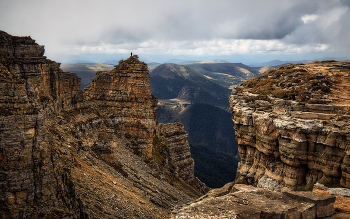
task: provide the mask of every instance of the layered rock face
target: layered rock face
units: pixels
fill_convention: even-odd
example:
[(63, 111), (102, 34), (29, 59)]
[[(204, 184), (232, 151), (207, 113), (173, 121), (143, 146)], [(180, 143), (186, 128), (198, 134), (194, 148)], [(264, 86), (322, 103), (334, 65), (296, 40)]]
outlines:
[(138, 56), (135, 55), (124, 61), (122, 59), (117, 66), (112, 70), (108, 72), (98, 72), (91, 84), (84, 89), (84, 99), (89, 102), (89, 105), (95, 105), (100, 108), (107, 108), (106, 113), (111, 113), (111, 116), (118, 117), (118, 132), (124, 132), (132, 137), (137, 136), (138, 140), (136, 145), (131, 145), (134, 149), (139, 151), (147, 156), (151, 156), (152, 152), (152, 142), (157, 119), (157, 98), (151, 94), (150, 83), (149, 84), (150, 78), (146, 63), (138, 61)]
[[(174, 122), (176, 123), (159, 124), (158, 129), (159, 136), (162, 140), (163, 144), (165, 144), (167, 148), (168, 152), (168, 159), (166, 162), (174, 165), (175, 169), (175, 175), (177, 176), (187, 184), (197, 189), (193, 190), (190, 187), (191, 192), (200, 195), (205, 193), (209, 191), (209, 188), (196, 177), (194, 175), (194, 161), (191, 157), (190, 147), (187, 139), (188, 133), (184, 130), (184, 126), (178, 122)], [(195, 190), (197, 190), (202, 194), (200, 194)]]
[(266, 189), (278, 191), (285, 187), (302, 190), (311, 188), (317, 181), (332, 186), (341, 186), (350, 188), (350, 110), (349, 94), (350, 64), (345, 62), (317, 62), (310, 64), (288, 65), (246, 82), (234, 89), (230, 98), (230, 105), (234, 122), (241, 160), (237, 173), (236, 182), (249, 184)]
[[(183, 130), (179, 132), (167, 131), (166, 125), (158, 125), (156, 121), (157, 99), (151, 95), (149, 77), (146, 64), (139, 61), (137, 55), (121, 62), (111, 72), (99, 72), (91, 85), (83, 91), (79, 90), (80, 80), (75, 74), (64, 72), (59, 68), (59, 64), (47, 59), (43, 55), (45, 49), (29, 37), (14, 37), (0, 31), (0, 199), (0, 218), (167, 218), (172, 206), (188, 202), (204, 193), (208, 188), (193, 176), (193, 166)], [(165, 156), (168, 160), (167, 166), (155, 159), (159, 152), (155, 139), (162, 144), (169, 153)], [(162, 133), (172, 133), (162, 139)], [(168, 173), (171, 177), (164, 177), (164, 172)], [(178, 141), (168, 139), (183, 139)]]
[(172, 218), (294, 218), (350, 218), (345, 206), (349, 201), (349, 197), (331, 196), (335, 195), (348, 196), (348, 189), (336, 188), (327, 188), (318, 183), (324, 183), (331, 187), (340, 186), (349, 188), (350, 112), (349, 86), (350, 82), (350, 63), (327, 61), (308, 64), (287, 65), (246, 82), (234, 89), (229, 101), (232, 112), (241, 160), (237, 172), (236, 181), (228, 184), (221, 188), (211, 190), (205, 195), (190, 204), (174, 209)]

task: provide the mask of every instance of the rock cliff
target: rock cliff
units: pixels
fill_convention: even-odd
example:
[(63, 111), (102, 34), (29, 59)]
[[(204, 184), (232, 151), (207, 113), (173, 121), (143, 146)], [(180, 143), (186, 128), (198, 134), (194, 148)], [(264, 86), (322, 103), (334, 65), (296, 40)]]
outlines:
[(347, 188), (326, 188), (322, 183), (332, 187), (350, 187), (350, 128), (350, 101), (349, 97), (350, 89), (350, 63), (327, 61), (308, 64), (288, 65), (272, 71), (266, 74), (247, 81), (233, 90), (229, 100), (237, 138), (241, 160), (237, 172), (236, 181), (228, 184), (221, 188), (212, 190), (194, 202), (174, 209), (172, 218), (304, 218), (350, 218), (349, 206), (350, 200)]
[(156, 124), (157, 98), (151, 95), (149, 76), (147, 65), (134, 56), (120, 62), (114, 69), (108, 72), (98, 72), (92, 84), (80, 91), (80, 79), (75, 74), (64, 72), (59, 68), (60, 64), (43, 57), (44, 47), (37, 44), (29, 37), (14, 37), (0, 30), (0, 218), (165, 218), (169, 216), (169, 209), (176, 205), (185, 203), (204, 194), (209, 189), (193, 175), (193, 164), (185, 132), (181, 124)]
[(239, 165), (236, 179), (236, 183), (245, 183), (266, 189), (279, 191), (285, 187), (294, 190), (309, 190), (317, 182), (333, 186), (340, 186), (350, 188), (350, 102), (349, 98), (350, 64), (346, 62), (325, 61), (308, 64), (289, 65), (281, 67), (257, 78), (251, 79), (234, 89), (230, 98), (230, 105), (234, 122), (241, 160)]

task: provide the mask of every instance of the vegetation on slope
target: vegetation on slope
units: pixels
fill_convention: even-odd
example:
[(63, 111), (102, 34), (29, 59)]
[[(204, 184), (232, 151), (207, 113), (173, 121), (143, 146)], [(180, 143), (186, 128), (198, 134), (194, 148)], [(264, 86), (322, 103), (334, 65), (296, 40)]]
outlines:
[(320, 103), (325, 104), (331, 102), (328, 97), (334, 87), (340, 80), (340, 73), (345, 71), (349, 72), (350, 65), (338, 64), (334, 61), (324, 61), (312, 63), (307, 65), (303, 64), (291, 64), (280, 67), (256, 78), (251, 79), (241, 84), (245, 87), (251, 88), (250, 92), (263, 96), (270, 95), (277, 98), (292, 100), (303, 103)]

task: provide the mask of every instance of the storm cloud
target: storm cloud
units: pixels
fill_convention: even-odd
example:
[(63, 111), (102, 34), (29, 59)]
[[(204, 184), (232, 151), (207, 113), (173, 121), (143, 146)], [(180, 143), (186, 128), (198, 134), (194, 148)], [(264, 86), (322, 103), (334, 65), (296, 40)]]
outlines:
[(348, 1), (336, 0), (332, 1), (322, 0), (248, 0), (244, 1), (230, 0), (211, 1), (207, 0), (183, 0), (171, 1), (149, 0), (145, 1), (137, 0), (124, 1), (116, 0), (83, 1), (73, 0), (48, 1), (44, 0), (28, 1), (24, 0), (0, 0), (0, 29), (14, 35), (24, 36), (29, 35), (39, 43), (45, 45), (47, 55), (62, 53), (78, 54), (85, 53), (128, 53), (132, 51), (142, 54), (191, 54), (202, 55), (206, 54), (221, 55), (259, 53), (290, 53), (327, 52), (338, 53), (349, 57), (350, 40), (350, 7)]

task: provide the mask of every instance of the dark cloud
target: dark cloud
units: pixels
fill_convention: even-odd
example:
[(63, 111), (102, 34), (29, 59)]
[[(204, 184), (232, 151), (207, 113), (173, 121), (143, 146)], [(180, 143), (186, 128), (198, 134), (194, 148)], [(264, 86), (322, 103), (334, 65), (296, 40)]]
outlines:
[(315, 13), (317, 18), (299, 27), (294, 31), (287, 35), (283, 40), (284, 42), (289, 44), (306, 45), (327, 44), (332, 50), (337, 51), (345, 55), (349, 55), (350, 43), (350, 7), (347, 5), (338, 4), (340, 5), (327, 9), (328, 10), (323, 9)]
[[(72, 51), (76, 48), (87, 47), (96, 47), (109, 44), (118, 48), (131, 49), (143, 48), (154, 46), (157, 52), (166, 52), (173, 50), (195, 50), (196, 45), (211, 45), (213, 40), (239, 40), (243, 39), (264, 40), (278, 40), (285, 45), (314, 46), (318, 44), (327, 44), (329, 48), (343, 51), (345, 47), (349, 48), (349, 12), (350, 3), (346, 0), (263, 0), (248, 0), (244, 1), (234, 0), (223, 0), (219, 1), (207, 0), (187, 0), (167, 1), (155, 0), (141, 1), (103, 0), (97, 1), (87, 0), (83, 2), (67, 0), (56, 1), (36, 0), (32, 1), (22, 0), (0, 0), (0, 29), (14, 35), (30, 35), (40, 43), (46, 45), (46, 51), (58, 51), (64, 48)], [(261, 47), (261, 51), (283, 51), (280, 47), (270, 48)], [(307, 15), (313, 15), (317, 19), (305, 22), (302, 18)], [(227, 45), (224, 49), (235, 47)], [(338, 12), (339, 18), (335, 18)]]

